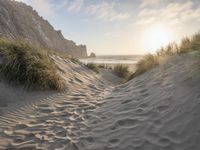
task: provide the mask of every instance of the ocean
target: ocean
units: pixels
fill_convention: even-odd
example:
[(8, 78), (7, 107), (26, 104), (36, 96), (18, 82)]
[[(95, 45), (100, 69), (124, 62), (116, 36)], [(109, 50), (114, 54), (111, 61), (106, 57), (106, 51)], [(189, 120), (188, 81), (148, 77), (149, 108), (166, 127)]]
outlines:
[(110, 65), (121, 64), (125, 64), (129, 65), (136, 64), (138, 61), (139, 60), (142, 58), (142, 55), (103, 55), (101, 56), (97, 56), (96, 58), (92, 58), (80, 59), (81, 62), (85, 64), (91, 63), (100, 64), (106, 64)]
[(142, 55), (101, 55), (103, 56), (98, 56), (94, 58), (92, 58), (80, 59), (81, 62), (85, 64), (92, 63), (99, 65), (106, 65), (106, 67), (112, 68), (117, 65), (120, 64), (126, 66), (128, 66), (129, 70), (129, 71), (134, 72), (135, 70), (135, 65), (142, 57)]

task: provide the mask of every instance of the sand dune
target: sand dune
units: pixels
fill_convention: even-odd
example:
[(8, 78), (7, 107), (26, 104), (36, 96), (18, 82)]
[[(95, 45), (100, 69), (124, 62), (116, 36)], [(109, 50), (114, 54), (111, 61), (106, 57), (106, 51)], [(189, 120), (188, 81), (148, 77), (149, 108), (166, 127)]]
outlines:
[[(114, 86), (113, 81), (109, 82), (86, 68), (55, 56), (53, 58), (59, 68), (60, 72), (65, 79), (68, 85), (68, 92), (58, 93), (54, 93), (38, 94), (38, 97), (21, 89), (17, 89), (10, 103), (1, 102), (2, 113), (0, 117), (0, 149), (48, 149), (52, 150), (56, 149), (63, 150), (142, 150), (199, 150), (200, 146), (199, 142), (200, 138), (200, 108), (199, 104), (200, 96), (199, 92), (200, 86), (200, 81), (199, 77), (200, 69), (196, 66), (197, 60), (194, 54), (185, 54), (185, 55), (173, 57), (158, 67), (132, 80), (125, 84)], [(21, 98), (22, 104), (18, 105), (18, 97), (21, 93), (28, 96)], [(1, 82), (1, 90), (7, 85)], [(4, 93), (10, 89), (5, 89)], [(5, 98), (10, 94), (4, 95)], [(15, 98), (17, 102), (13, 102)]]

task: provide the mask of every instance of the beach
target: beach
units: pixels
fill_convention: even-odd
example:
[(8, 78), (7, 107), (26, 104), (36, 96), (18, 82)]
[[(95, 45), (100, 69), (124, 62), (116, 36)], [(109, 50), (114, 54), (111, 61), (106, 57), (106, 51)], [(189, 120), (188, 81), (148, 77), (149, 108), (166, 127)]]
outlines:
[[(59, 67), (60, 73), (68, 84), (68, 88), (67, 92), (42, 94), (25, 91), (16, 87), (8, 87), (11, 86), (1, 81), (1, 90), (4, 90), (4, 96), (13, 100), (9, 102), (0, 100), (1, 107), (0, 126), (0, 149), (61, 149), (76, 150), (80, 149), (95, 150), (109, 149), (144, 150), (156, 150), (154, 149), (169, 150), (188, 149), (198, 150), (200, 147), (198, 140), (200, 136), (197, 131), (199, 127), (199, 96), (198, 91), (200, 87), (198, 76), (199, 68), (192, 67), (197, 61), (194, 54), (186, 54), (182, 56), (175, 56), (168, 60), (158, 67), (124, 84), (120, 84), (116, 82), (117, 80), (108, 81), (100, 75), (89, 70), (85, 67), (63, 59), (58, 57), (53, 58), (55, 62)], [(14, 91), (12, 95), (9, 94), (11, 90)], [(179, 67), (183, 70), (177, 71)]]
[(200, 43), (200, 34), (199, 29), (200, 19), (200, 0), (176, 0), (172, 1), (150, 0), (118, 0), (114, 1), (108, 0), (57, 0), (0, 0), (0, 150), (200, 150)]
[(138, 61), (144, 56), (142, 55), (102, 55), (98, 56), (94, 58), (92, 58), (80, 59), (80, 63), (81, 62), (84, 64), (94, 63), (95, 64), (101, 68), (113, 69), (115, 66), (119, 65), (128, 66), (130, 72), (134, 72), (135, 70), (135, 66)]

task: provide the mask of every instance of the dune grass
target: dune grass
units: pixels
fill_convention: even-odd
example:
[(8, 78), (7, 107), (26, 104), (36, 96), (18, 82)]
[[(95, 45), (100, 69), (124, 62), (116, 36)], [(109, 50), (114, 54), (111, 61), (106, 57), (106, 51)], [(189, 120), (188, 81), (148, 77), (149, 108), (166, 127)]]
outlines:
[(171, 43), (166, 46), (167, 47), (162, 47), (155, 53), (157, 54), (148, 54), (136, 64), (136, 71), (130, 76), (129, 80), (146, 72), (157, 66), (164, 60), (174, 55), (178, 55), (189, 52), (199, 50), (200, 52), (200, 33), (198, 33), (196, 34), (190, 38), (187, 37), (182, 39), (179, 45), (176, 43)]
[(55, 90), (62, 90), (66, 87), (65, 86), (63, 79), (59, 76), (56, 70), (56, 68), (54, 64), (49, 56), (49, 52), (46, 50), (40, 49), (21, 41), (12, 41), (0, 39), (0, 55), (2, 60), (0, 66), (0, 72), (7, 80), (12, 81), (18, 84), (23, 84), (26, 88), (46, 90), (50, 89)]
[(127, 79), (128, 79), (128, 78), (130, 74), (128, 66), (120, 64), (119, 64), (115, 66), (114, 65), (113, 71), (116, 75), (122, 78)]
[(109, 66), (106, 64), (100, 64), (99, 63), (98, 68), (106, 69), (109, 69)]
[(73, 62), (75, 64), (81, 64), (81, 63), (78, 59), (74, 57), (70, 57), (71, 62)]
[(99, 73), (99, 69), (97, 65), (93, 63), (90, 63), (86, 64), (87, 67), (97, 73)]

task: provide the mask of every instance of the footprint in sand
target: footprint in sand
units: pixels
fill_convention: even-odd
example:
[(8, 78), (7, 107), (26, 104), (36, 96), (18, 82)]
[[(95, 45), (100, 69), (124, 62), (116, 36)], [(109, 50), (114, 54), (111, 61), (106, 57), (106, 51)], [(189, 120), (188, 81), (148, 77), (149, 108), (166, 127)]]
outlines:
[(156, 120), (153, 122), (155, 126), (161, 126), (162, 125), (162, 121), (160, 120)]
[(144, 89), (140, 90), (140, 93), (146, 93), (147, 91), (147, 89)]
[(0, 104), (0, 108), (8, 107), (8, 104), (5, 102), (1, 102)]
[(61, 107), (57, 107), (56, 110), (59, 112), (63, 112), (67, 109), (66, 108), (65, 106)]
[(133, 100), (131, 99), (127, 100), (125, 100), (121, 102), (121, 104), (125, 104), (131, 102)]
[(75, 76), (75, 80), (78, 82), (82, 83), (84, 82), (80, 79), (76, 77)]
[(159, 135), (155, 132), (149, 132), (148, 134), (147, 132), (146, 138), (150, 140), (156, 141), (160, 139)]
[(158, 110), (160, 112), (166, 111), (169, 107), (170, 106), (164, 105), (163, 106), (159, 106), (155, 109)]
[(121, 140), (115, 138), (114, 139), (110, 139), (109, 142), (110, 143), (115, 144), (113, 143), (117, 143)]
[(90, 143), (92, 143), (96, 140), (92, 137), (90, 136), (86, 137), (84, 137), (85, 140)]
[(139, 114), (144, 112), (144, 109), (142, 108), (138, 108), (134, 111)]
[(25, 129), (28, 127), (26, 124), (17, 124), (14, 126), (14, 130), (18, 130)]
[(161, 84), (161, 83), (156, 80), (153, 84), (153, 86), (157, 86)]
[(169, 139), (165, 138), (161, 138), (158, 142), (161, 146), (165, 147), (170, 145), (171, 141)]
[(64, 101), (60, 103), (59, 104), (63, 106), (64, 105), (71, 105), (73, 103), (71, 102)]
[(200, 94), (196, 97), (199, 98), (200, 98)]
[(144, 89), (140, 91), (141, 95), (144, 97), (146, 97), (150, 95), (147, 93), (147, 89)]
[(145, 97), (149, 96), (149, 94), (147, 93), (143, 93), (142, 96)]
[(14, 138), (13, 137), (13, 141), (15, 144), (19, 143), (23, 143), (24, 141), (24, 137), (23, 136), (19, 136)]
[(46, 104), (42, 104), (38, 105), (38, 107), (50, 107), (50, 105)]
[(60, 128), (62, 129), (57, 130), (54, 132), (56, 136), (62, 137), (66, 137), (67, 136), (67, 132), (64, 128)]
[(53, 108), (49, 107), (39, 107), (39, 110), (38, 108), (39, 112), (44, 113), (50, 113), (54, 112)]
[(146, 108), (148, 106), (148, 102), (145, 102), (141, 104), (140, 103), (139, 108)]
[(138, 119), (134, 119), (127, 118), (119, 120), (114, 124), (115, 125), (110, 128), (111, 130), (115, 130), (119, 127), (132, 127), (138, 124)]

